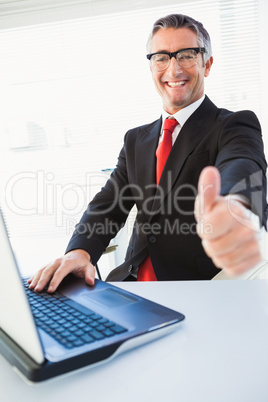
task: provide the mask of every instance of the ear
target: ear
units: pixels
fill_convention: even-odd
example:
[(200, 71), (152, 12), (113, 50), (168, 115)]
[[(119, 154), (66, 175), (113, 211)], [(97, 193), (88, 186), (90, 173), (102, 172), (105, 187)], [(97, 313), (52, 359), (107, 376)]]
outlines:
[(213, 58), (212, 56), (206, 61), (205, 66), (204, 76), (207, 77), (209, 76), (210, 70), (212, 66), (213, 62)]

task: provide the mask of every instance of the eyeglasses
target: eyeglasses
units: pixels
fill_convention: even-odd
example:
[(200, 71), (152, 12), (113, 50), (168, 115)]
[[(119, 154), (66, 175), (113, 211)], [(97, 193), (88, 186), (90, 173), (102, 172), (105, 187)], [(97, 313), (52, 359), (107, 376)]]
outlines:
[(150, 62), (151, 68), (157, 72), (163, 71), (169, 67), (172, 56), (175, 58), (180, 66), (187, 69), (192, 67), (196, 65), (198, 53), (205, 53), (206, 49), (203, 47), (197, 47), (195, 48), (188, 48), (182, 49), (178, 51), (170, 53), (165, 51), (153, 53), (146, 56)]

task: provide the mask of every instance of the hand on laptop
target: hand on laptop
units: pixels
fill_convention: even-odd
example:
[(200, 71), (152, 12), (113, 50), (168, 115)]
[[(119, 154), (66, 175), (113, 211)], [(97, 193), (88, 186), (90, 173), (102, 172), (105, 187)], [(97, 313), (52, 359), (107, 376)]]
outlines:
[(95, 269), (90, 260), (90, 255), (86, 251), (79, 249), (71, 251), (70, 252), (54, 261), (41, 269), (34, 274), (28, 281), (30, 289), (40, 292), (48, 285), (48, 292), (52, 293), (55, 291), (63, 279), (70, 273), (71, 273), (78, 277), (85, 278), (85, 282), (89, 285), (94, 285), (95, 279)]
[(253, 214), (241, 202), (234, 199), (230, 196), (225, 197), (220, 195), (221, 184), (219, 171), (214, 167), (211, 166), (204, 169), (200, 175), (198, 187), (198, 195), (195, 205), (195, 214), (197, 221), (197, 233), (201, 238), (204, 249), (208, 256), (212, 258), (214, 264), (219, 268), (224, 269), (231, 276), (240, 274), (253, 267), (261, 261), (261, 254), (258, 234), (259, 232), (259, 226), (253, 218), (257, 216)]

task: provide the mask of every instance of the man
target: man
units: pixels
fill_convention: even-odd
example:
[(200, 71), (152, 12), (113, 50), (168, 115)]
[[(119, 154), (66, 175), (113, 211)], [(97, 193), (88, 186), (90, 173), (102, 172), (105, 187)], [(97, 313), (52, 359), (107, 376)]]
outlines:
[[(71, 272), (80, 277), (84, 277), (89, 286), (94, 283), (95, 273), (94, 266), (115, 234), (114, 228), (123, 225), (132, 206), (136, 203), (137, 217), (124, 264), (112, 271), (106, 280), (129, 280), (135, 278), (139, 280), (193, 280), (210, 279), (222, 269), (231, 274), (238, 274), (252, 267), (260, 261), (261, 257), (258, 235), (258, 225), (266, 225), (267, 214), (266, 193), (266, 163), (263, 151), (260, 125), (254, 113), (247, 111), (234, 113), (217, 107), (204, 94), (204, 78), (209, 75), (213, 60), (209, 35), (200, 22), (183, 15), (171, 15), (156, 21), (148, 42), (148, 57), (153, 80), (163, 103), (163, 113), (160, 119), (150, 124), (130, 130), (125, 137), (124, 145), (120, 153), (117, 166), (105, 186), (89, 205), (75, 231), (64, 256), (38, 271), (29, 281), (30, 288), (40, 292), (48, 283), (48, 291), (53, 292), (65, 276)], [(106, 229), (101, 234), (95, 233), (94, 228), (101, 226)], [(174, 128), (166, 130), (165, 125), (171, 121)], [(258, 215), (259, 223), (254, 220)]]

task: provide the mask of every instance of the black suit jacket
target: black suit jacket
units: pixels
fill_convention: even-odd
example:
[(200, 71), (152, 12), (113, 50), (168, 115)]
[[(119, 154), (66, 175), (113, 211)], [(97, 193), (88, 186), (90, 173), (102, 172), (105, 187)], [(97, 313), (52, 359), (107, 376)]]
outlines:
[[(107, 280), (112, 281), (124, 280), (134, 271), (149, 253), (158, 280), (189, 280), (210, 279), (219, 271), (205, 253), (196, 232), (196, 224), (193, 212), (199, 176), (204, 166), (215, 165), (220, 171), (222, 183), (221, 191), (223, 195), (237, 193), (246, 196), (254, 213), (258, 214), (262, 224), (266, 226), (267, 214), (266, 191), (266, 163), (264, 155), (260, 124), (254, 113), (249, 111), (232, 112), (225, 109), (219, 109), (206, 97), (198, 109), (191, 115), (182, 128), (174, 144), (157, 187), (155, 174), (156, 166), (156, 151), (162, 122), (161, 118), (154, 122), (128, 131), (114, 171), (104, 187), (91, 202), (78, 225), (68, 246), (67, 251), (79, 248), (85, 249), (91, 256), (94, 265), (111, 240), (124, 223), (132, 206), (136, 204), (138, 213), (124, 263), (109, 274)], [(214, 230), (208, 226), (205, 230)]]

